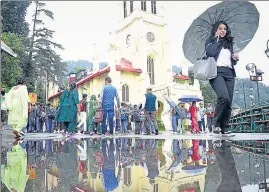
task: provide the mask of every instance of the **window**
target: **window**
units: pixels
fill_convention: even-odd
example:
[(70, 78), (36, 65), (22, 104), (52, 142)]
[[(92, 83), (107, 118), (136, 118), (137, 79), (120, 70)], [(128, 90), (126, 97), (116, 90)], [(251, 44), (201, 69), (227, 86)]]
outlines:
[(130, 13), (134, 12), (133, 11), (133, 1), (130, 1)]
[(124, 14), (124, 18), (128, 17), (127, 16), (127, 12), (126, 1), (123, 1)]
[(126, 84), (125, 83), (122, 87), (122, 101), (125, 102), (129, 102), (129, 86)]
[(141, 1), (141, 10), (146, 11), (146, 1)]
[(150, 84), (153, 85), (155, 84), (154, 73), (154, 62), (153, 57), (152, 59), (149, 55), (147, 58), (147, 71), (149, 75), (150, 79)]
[(156, 1), (154, 0), (152, 1), (151, 2), (151, 12), (154, 14), (156, 14)]

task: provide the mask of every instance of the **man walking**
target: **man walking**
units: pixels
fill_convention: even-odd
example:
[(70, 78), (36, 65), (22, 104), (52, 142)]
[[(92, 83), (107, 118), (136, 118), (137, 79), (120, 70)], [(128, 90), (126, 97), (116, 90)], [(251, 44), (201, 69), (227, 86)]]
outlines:
[(185, 106), (185, 103), (181, 103), (180, 106), (180, 112), (181, 112), (180, 116), (178, 120), (178, 130), (180, 134), (186, 133), (185, 132), (185, 123), (187, 118), (187, 114), (188, 112)]
[(147, 135), (150, 135), (150, 121), (152, 121), (155, 130), (155, 134), (158, 135), (158, 126), (157, 122), (156, 115), (158, 109), (158, 105), (157, 98), (152, 92), (152, 88), (148, 88), (147, 91), (147, 93), (145, 95), (145, 101), (143, 102), (146, 118), (145, 122), (146, 132)]
[(206, 111), (207, 119), (207, 123), (208, 129), (211, 134), (212, 131), (212, 124), (215, 110), (212, 104), (210, 103), (208, 103), (207, 106)]
[(205, 132), (205, 109), (202, 103), (200, 103), (199, 106), (199, 111), (198, 111), (201, 118), (199, 122), (198, 120), (198, 126), (199, 124), (200, 131)]
[(100, 100), (103, 112), (102, 129), (102, 134), (103, 136), (106, 132), (107, 128), (107, 119), (108, 117), (109, 130), (110, 134), (113, 134), (113, 127), (114, 109), (114, 100), (116, 97), (118, 110), (120, 107), (120, 101), (116, 87), (111, 84), (112, 83), (112, 79), (110, 77), (106, 77), (105, 80), (105, 85), (100, 95)]

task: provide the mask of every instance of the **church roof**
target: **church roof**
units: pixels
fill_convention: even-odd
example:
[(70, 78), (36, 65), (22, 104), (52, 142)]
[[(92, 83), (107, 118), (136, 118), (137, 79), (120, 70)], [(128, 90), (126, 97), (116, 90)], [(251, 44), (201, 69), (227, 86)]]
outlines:
[(187, 80), (191, 79), (187, 76), (180, 74), (177, 73), (172, 76), (176, 79), (181, 79)]
[[(110, 67), (108, 66), (106, 66), (95, 73), (91, 74), (88, 76), (82, 79), (75, 84), (78, 86), (79, 86), (88, 81), (91, 79), (92, 79), (100, 75), (110, 71)], [(63, 91), (62, 91), (60, 92), (59, 92), (56, 94), (48, 98), (48, 100), (54, 99), (55, 98), (61, 95)]]
[(142, 73), (142, 70), (137, 68), (133, 68), (132, 64), (133, 63), (128, 60), (124, 58), (122, 58), (119, 65), (116, 65), (116, 70), (119, 71), (124, 71), (133, 72)]

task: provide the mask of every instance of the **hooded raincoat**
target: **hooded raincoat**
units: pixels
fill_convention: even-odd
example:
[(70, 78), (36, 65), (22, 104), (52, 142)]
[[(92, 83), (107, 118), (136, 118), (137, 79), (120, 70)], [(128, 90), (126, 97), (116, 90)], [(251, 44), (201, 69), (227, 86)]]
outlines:
[(7, 107), (7, 108), (9, 111), (8, 120), (8, 124), (12, 126), (13, 128), (13, 130), (20, 132), (22, 128), (26, 127), (28, 120), (28, 103), (30, 103), (30, 99), (28, 95), (27, 87), (24, 85), (17, 85), (12, 88), (7, 95), (6, 101)]
[(94, 116), (95, 116), (96, 108), (98, 107), (98, 103), (97, 100), (96, 95), (91, 95), (89, 103), (88, 115), (87, 120), (88, 128), (89, 132), (93, 132), (95, 127)]

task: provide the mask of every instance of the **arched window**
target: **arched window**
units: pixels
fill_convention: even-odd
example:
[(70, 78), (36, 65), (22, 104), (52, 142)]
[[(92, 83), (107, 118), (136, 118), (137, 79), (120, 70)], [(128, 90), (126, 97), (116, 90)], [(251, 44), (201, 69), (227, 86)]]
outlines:
[(125, 102), (129, 102), (129, 86), (126, 84), (125, 83), (122, 87), (122, 101)]
[(154, 61), (152, 57), (148, 56), (147, 59), (147, 71), (149, 75), (150, 79), (150, 84), (153, 85), (155, 84), (154, 71)]
[(141, 9), (142, 11), (146, 11), (147, 9), (146, 5), (146, 1), (141, 1)]
[(133, 11), (133, 1), (130, 1), (130, 13), (134, 12)]
[(151, 3), (151, 12), (154, 14), (156, 14), (156, 0), (152, 0)]
[(123, 1), (123, 5), (124, 13), (124, 18), (127, 17), (127, 8), (126, 1)]

